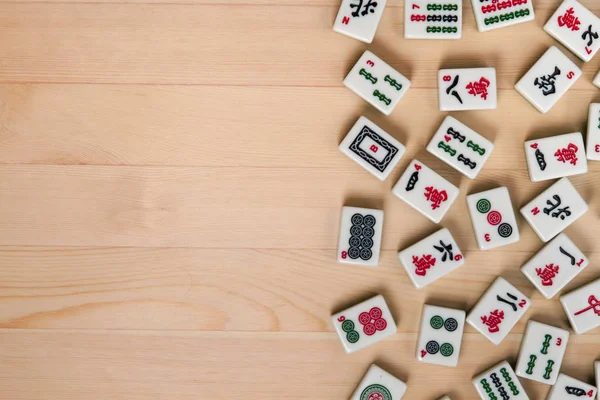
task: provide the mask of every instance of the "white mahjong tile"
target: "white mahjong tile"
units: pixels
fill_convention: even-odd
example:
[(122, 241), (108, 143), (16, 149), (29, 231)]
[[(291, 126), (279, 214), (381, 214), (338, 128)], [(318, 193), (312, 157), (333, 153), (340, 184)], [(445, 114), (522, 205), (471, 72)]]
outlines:
[(527, 326), (521, 345), (518, 362), (516, 368), (516, 374), (521, 377), (532, 380), (551, 385), (555, 383), (560, 369), (569, 338), (569, 332), (560, 328), (530, 320)]
[(472, 382), (482, 400), (498, 400), (502, 399), (523, 400), (530, 400), (509, 363), (507, 361), (503, 361), (474, 378)]
[(382, 234), (383, 219), (384, 215), (383, 211), (374, 209), (351, 207), (343, 207), (342, 210), (337, 260), (342, 263), (354, 264), (368, 266), (377, 266), (379, 259)]
[(472, 0), (472, 5), (478, 29), (481, 32), (514, 25), (533, 20), (535, 16), (532, 0)]
[(396, 325), (388, 307), (382, 295), (378, 295), (365, 301), (340, 312), (331, 317), (333, 324), (346, 353), (351, 353), (359, 350), (376, 343), (396, 333), (397, 329)]
[(404, 26), (405, 38), (410, 39), (460, 39), (462, 35), (462, 1), (458, 0), (405, 0), (405, 22)]
[(350, 399), (351, 400), (400, 400), (403, 396), (407, 389), (406, 384), (402, 381), (376, 365), (373, 363), (361, 381)]
[(490, 156), (494, 148), (494, 144), (453, 117), (447, 116), (442, 123), (427, 146), (427, 151), (434, 155), (464, 175), (471, 179), (475, 178), (481, 170), (484, 164)]
[(415, 287), (420, 289), (442, 277), (464, 264), (464, 257), (449, 230), (444, 228), (427, 237), (398, 253), (398, 257)]
[(589, 265), (589, 260), (577, 247), (566, 234), (561, 233), (549, 243), (524, 265), (521, 269), (522, 273), (527, 277), (543, 296), (549, 299), (556, 295), (562, 289), (576, 276)]
[(600, 103), (591, 103), (589, 109), (588, 123), (587, 138), (587, 158), (590, 160), (600, 160)]
[(439, 400), (451, 400), (451, 398), (449, 396), (445, 395), (444, 396), (438, 399)]
[(600, 326), (600, 294), (600, 278), (559, 297), (560, 301), (573, 329), (578, 335)]
[(465, 312), (462, 310), (429, 305), (425, 305), (423, 309), (418, 343), (417, 348), (417, 359), (422, 362), (436, 364), (446, 366), (456, 366), (458, 363), (463, 334), (465, 318)]
[(559, 180), (535, 198), (525, 206), (521, 208), (520, 212), (543, 242), (547, 242), (565, 229), (576, 220), (588, 211), (588, 206), (584, 200), (566, 177)]
[(366, 50), (344, 80), (344, 85), (350, 89), (384, 114), (389, 115), (406, 92), (412, 83), (409, 80), (371, 52)]
[(339, 146), (339, 150), (345, 154), (372, 174), (381, 180), (385, 180), (394, 168), (405, 152), (405, 148), (403, 145), (377, 125), (362, 115), (354, 125)]
[(504, 339), (528, 309), (531, 303), (530, 299), (503, 278), (498, 277), (482, 296), (471, 310), (467, 316), (467, 322), (492, 342), (497, 345)]
[(600, 47), (600, 41), (599, 37), (600, 29), (600, 19), (580, 3), (572, 0), (565, 0), (556, 11), (544, 26), (545, 31), (570, 50), (581, 59), (586, 62), (592, 59)]
[(546, 400), (572, 400), (576, 398), (585, 398), (594, 399), (597, 392), (596, 387), (571, 377), (563, 373), (560, 373)]
[(584, 173), (588, 170), (583, 137), (579, 131), (574, 133), (564, 134), (545, 138), (526, 141), (524, 145), (529, 173), (531, 181), (535, 182), (552, 179)]
[(367, 43), (371, 43), (375, 34), (386, 4), (386, 0), (343, 0), (335, 21), (333, 29), (336, 32)]
[(472, 110), (495, 109), (497, 105), (496, 72), (495, 68), (463, 68), (459, 69), (442, 69), (438, 71), (438, 83), (439, 105), (440, 111), (453, 111)]
[(571, 60), (556, 47), (552, 45), (544, 54), (515, 85), (515, 89), (533, 105), (537, 109), (542, 113), (547, 113), (575, 82), (581, 76), (582, 72)]
[(468, 208), (479, 249), (486, 250), (518, 242), (520, 238), (519, 231), (516, 220), (509, 193), (507, 187), (501, 187), (469, 195), (466, 197)]
[(596, 75), (593, 81), (593, 83), (596, 87), (600, 88), (600, 70)]
[[(594, 369), (596, 381), (596, 385), (599, 386), (600, 384), (600, 363), (599, 361), (595, 361), (597, 362), (594, 362)], [(600, 393), (599, 391), (597, 395), (598, 399), (599, 400), (600, 400)]]
[(439, 223), (456, 199), (459, 193), (459, 189), (434, 171), (418, 160), (413, 159), (392, 190), (392, 193), (434, 222)]

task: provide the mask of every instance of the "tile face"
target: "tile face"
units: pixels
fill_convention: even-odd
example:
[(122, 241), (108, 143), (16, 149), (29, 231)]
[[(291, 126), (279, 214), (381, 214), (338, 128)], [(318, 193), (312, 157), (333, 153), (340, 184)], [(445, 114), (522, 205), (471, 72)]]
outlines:
[(583, 382), (562, 373), (560, 373), (546, 400), (571, 400), (579, 398), (593, 399), (597, 391), (596, 387)]
[(529, 400), (529, 399), (516, 375), (508, 362), (504, 361), (474, 378), (472, 382), (482, 400), (497, 400), (501, 399), (524, 400)]
[(397, 329), (396, 325), (382, 294), (374, 297), (338, 313), (332, 316), (332, 322), (346, 352), (349, 353), (362, 349), (388, 337), (396, 333)]
[(333, 27), (334, 31), (353, 38), (367, 43), (371, 43), (373, 39), (385, 7), (387, 0), (343, 0)]
[(600, 160), (600, 103), (591, 103), (589, 109), (588, 125), (587, 138), (587, 158), (590, 160)]
[(600, 88), (600, 70), (595, 77), (593, 81), (593, 84), (598, 87)]
[(464, 264), (464, 257), (449, 230), (444, 228), (431, 235), (398, 253), (398, 257), (415, 287), (420, 289), (435, 281)]
[(530, 179), (534, 182), (585, 173), (588, 169), (583, 138), (581, 132), (577, 132), (528, 141), (524, 144)]
[(531, 300), (503, 278), (498, 277), (487, 290), (467, 316), (467, 322), (496, 345), (500, 343), (525, 313), (531, 304)]
[(522, 273), (527, 277), (543, 296), (549, 299), (556, 295), (562, 289), (577, 275), (589, 265), (589, 260), (565, 234), (561, 233), (541, 250), (521, 268)]
[(513, 243), (518, 242), (520, 238), (517, 224), (508, 190), (506, 187), (499, 187), (491, 190), (469, 195), (466, 198), (469, 211), (478, 245), (480, 250), (486, 250)]
[(516, 370), (516, 374), (521, 377), (552, 385), (556, 382), (560, 369), (569, 338), (569, 332), (563, 329), (530, 320), (523, 338)]
[(364, 116), (361, 116), (352, 128), (339, 146), (339, 150), (345, 154), (372, 174), (381, 180), (385, 180), (405, 152), (405, 147), (399, 142), (386, 132)]
[(434, 222), (439, 223), (456, 199), (459, 193), (459, 189), (427, 166), (414, 158), (408, 166), (406, 170), (399, 180), (393, 188), (392, 193)]
[(398, 102), (404, 95), (410, 86), (411, 82), (405, 77), (369, 51), (365, 51), (361, 57), (347, 76), (344, 81), (344, 85), (350, 89), (384, 114), (389, 115), (393, 110)]
[(588, 211), (588, 206), (584, 200), (570, 182), (568, 178), (562, 178), (547, 189), (526, 205), (520, 211), (523, 216), (543, 242), (547, 242), (565, 229), (576, 220)]
[(472, 5), (478, 29), (481, 33), (490, 30), (509, 26), (533, 20), (535, 16), (533, 7), (532, 0), (508, 0), (490, 1), (472, 0)]
[(377, 266), (379, 259), (382, 233), (383, 219), (384, 214), (382, 210), (352, 207), (343, 207), (341, 216), (339, 242), (338, 247), (338, 262), (368, 266)]
[(442, 69), (438, 71), (438, 83), (439, 103), (440, 111), (453, 111), (472, 110), (495, 109), (497, 105), (496, 72), (495, 68), (464, 68), (460, 69)]
[(590, 61), (594, 56), (600, 47), (600, 19), (577, 1), (565, 0), (548, 21), (544, 27), (545, 31), (568, 48), (581, 59), (584, 61)]
[(353, 394), (350, 400), (400, 400), (403, 396), (407, 388), (406, 384), (399, 379), (374, 364), (372, 364)]
[(425, 305), (423, 310), (419, 338), (417, 349), (417, 359), (422, 362), (448, 366), (456, 366), (458, 363), (463, 333), (465, 318), (465, 312), (461, 310), (435, 306)]
[(557, 48), (552, 45), (544, 54), (522, 78), (515, 84), (515, 89), (537, 109), (542, 113), (547, 113), (555, 104), (579, 78), (583, 72), (565, 55)]
[(573, 329), (578, 335), (600, 326), (600, 295), (600, 278), (587, 284), (560, 297), (560, 301)]
[(462, 1), (456, 0), (442, 0), (438, 1), (418, 0), (405, 0), (405, 21), (404, 26), (406, 39), (460, 39), (462, 35)]
[(474, 179), (480, 171), (494, 149), (494, 144), (482, 136), (451, 116), (447, 116), (442, 123), (427, 146), (427, 151), (434, 155), (469, 178)]

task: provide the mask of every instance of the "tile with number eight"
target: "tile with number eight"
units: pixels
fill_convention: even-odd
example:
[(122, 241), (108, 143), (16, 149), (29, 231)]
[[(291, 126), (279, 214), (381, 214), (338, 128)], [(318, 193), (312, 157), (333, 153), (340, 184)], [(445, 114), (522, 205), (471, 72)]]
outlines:
[(545, 138), (526, 141), (524, 145), (529, 173), (531, 181), (535, 182), (552, 179), (584, 173), (588, 170), (583, 137), (579, 131), (574, 133), (564, 134)]
[(440, 159), (472, 180), (476, 177), (491, 154), (494, 148), (494, 144), (453, 117), (447, 116), (442, 123), (427, 146), (427, 151)]
[(431, 220), (436, 223), (440, 222), (459, 194), (459, 189), (434, 171), (418, 160), (413, 159), (402, 176), (393, 188), (392, 193)]
[(425, 305), (423, 309), (418, 343), (417, 348), (417, 359), (422, 362), (454, 367), (458, 363), (463, 334), (465, 318), (465, 312), (461, 310), (443, 307), (429, 305)]
[(418, 242), (398, 253), (398, 257), (415, 287), (420, 289), (426, 286), (449, 273), (464, 264), (464, 257), (449, 230), (444, 228)]
[(570, 400), (583, 397), (583, 398), (594, 399), (597, 391), (596, 387), (571, 377), (563, 373), (560, 373), (546, 400)]
[(442, 69), (438, 71), (438, 85), (439, 105), (440, 111), (455, 111), (472, 110), (495, 109), (497, 104), (496, 72), (495, 68), (463, 68), (459, 69)]
[(600, 29), (600, 19), (579, 2), (570, 0), (565, 0), (556, 11), (544, 26), (544, 30), (558, 41), (568, 48), (583, 61), (590, 61), (594, 56), (600, 47), (600, 41), (599, 37)]
[(557, 379), (569, 338), (569, 332), (560, 328), (530, 320), (528, 323), (521, 345), (518, 362), (516, 368), (516, 374), (521, 377), (540, 382), (545, 384), (554, 385)]
[(565, 229), (571, 224), (588, 211), (588, 206), (584, 200), (566, 177), (559, 180), (539, 195), (526, 205), (521, 208), (520, 212), (543, 242), (547, 242)]
[(497, 400), (501, 399), (524, 400), (529, 400), (529, 399), (514, 371), (507, 361), (503, 361), (474, 378), (472, 382), (482, 400)]
[(573, 329), (578, 335), (600, 326), (600, 279), (597, 279), (560, 297), (560, 301)]
[(344, 80), (344, 85), (350, 89), (384, 114), (390, 115), (397, 104), (407, 91), (411, 84), (409, 80), (371, 52), (366, 50)]
[(401, 400), (407, 389), (406, 384), (402, 381), (376, 365), (373, 363), (357, 387), (350, 400)]
[(520, 238), (519, 231), (516, 220), (509, 193), (507, 187), (501, 187), (466, 196), (468, 208), (479, 249), (486, 250), (518, 242)]
[(589, 109), (588, 121), (587, 140), (587, 158), (590, 160), (600, 160), (600, 103), (591, 103)]
[(566, 234), (561, 233), (541, 250), (521, 268), (521, 272), (527, 277), (543, 296), (549, 299), (556, 295), (562, 289), (576, 276), (589, 265), (589, 260), (577, 247)]
[(364, 168), (369, 172), (381, 180), (385, 180), (399, 161), (405, 151), (405, 147), (394, 138), (378, 126), (362, 115), (354, 125), (339, 146), (339, 150)]
[(396, 333), (397, 329), (396, 325), (388, 307), (382, 295), (378, 295), (338, 313), (332, 316), (332, 322), (347, 354), (351, 353), (359, 350), (376, 343)]
[(474, 12), (477, 25), (479, 31), (483, 32), (495, 29), (509, 26), (533, 20), (535, 16), (533, 7), (532, 0), (500, 0), (492, 1), (472, 0), (472, 7)]
[(405, 0), (405, 38), (410, 39), (460, 39), (462, 34), (462, 1), (456, 0)]
[(531, 303), (530, 299), (502, 277), (498, 277), (479, 300), (467, 316), (467, 322), (497, 346), (507, 335), (529, 308)]
[(519, 80), (515, 86), (516, 90), (537, 109), (542, 113), (547, 113), (575, 82), (582, 75), (582, 71), (564, 54), (556, 47), (552, 45), (523, 77)]
[(382, 230), (384, 213), (380, 210), (354, 207), (343, 207), (341, 216), (339, 242), (338, 247), (338, 263), (354, 264), (366, 266), (377, 266), (379, 259), (382, 234)]
[(387, 0), (343, 0), (334, 24), (334, 31), (350, 37), (367, 43), (371, 43), (373, 39), (385, 7)]

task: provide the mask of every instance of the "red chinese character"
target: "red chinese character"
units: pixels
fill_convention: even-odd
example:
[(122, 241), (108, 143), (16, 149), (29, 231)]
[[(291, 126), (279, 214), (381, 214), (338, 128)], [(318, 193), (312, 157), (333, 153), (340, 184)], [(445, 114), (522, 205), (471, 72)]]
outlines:
[(570, 165), (571, 164), (575, 166), (578, 160), (576, 154), (578, 150), (577, 146), (571, 143), (566, 147), (568, 148), (559, 149), (555, 152), (554, 156), (556, 156), (558, 161), (565, 163), (565, 162), (570, 161)]
[(424, 276), (426, 275), (428, 269), (435, 265), (436, 259), (429, 255), (423, 255), (423, 257), (419, 258), (417, 256), (413, 256), (412, 259), (413, 264), (416, 266), (415, 272), (417, 275)]
[(487, 325), (490, 333), (494, 333), (499, 331), (499, 325), (504, 318), (504, 312), (496, 309), (490, 313), (490, 316), (482, 316), (481, 319), (484, 325)]
[(448, 196), (446, 190), (439, 191), (432, 186), (424, 188), (427, 190), (424, 194), (427, 200), (432, 202), (431, 206), (432, 210), (434, 210), (439, 207), (441, 203), (448, 200)]
[(560, 27), (565, 26), (573, 31), (575, 31), (579, 30), (580, 20), (574, 15), (574, 11), (572, 7), (565, 11), (565, 14), (561, 16), (558, 16), (558, 24)]
[(542, 286), (552, 286), (553, 284), (552, 279), (558, 274), (559, 270), (559, 266), (552, 263), (548, 264), (550, 265), (546, 265), (544, 269), (540, 268), (536, 268), (535, 270), (538, 276), (542, 278)]
[(600, 303), (597, 298), (593, 295), (588, 296), (588, 302), (589, 306), (573, 314), (576, 316), (584, 313), (588, 311), (589, 310), (593, 310), (596, 315), (600, 316)]
[(485, 77), (481, 77), (479, 81), (469, 82), (465, 88), (469, 89), (468, 93), (475, 96), (480, 95), (486, 101), (488, 93), (487, 89), (491, 83)]

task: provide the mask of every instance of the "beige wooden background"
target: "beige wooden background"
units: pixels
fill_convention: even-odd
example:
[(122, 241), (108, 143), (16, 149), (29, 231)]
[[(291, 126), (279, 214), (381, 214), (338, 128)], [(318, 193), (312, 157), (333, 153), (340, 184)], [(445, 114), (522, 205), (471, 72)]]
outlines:
[[(518, 269), (543, 244), (520, 217), (521, 242), (492, 251), (478, 252), (463, 196), (504, 184), (508, 186), (517, 209), (550, 184), (529, 182), (522, 148), (524, 139), (585, 130), (588, 105), (600, 97), (591, 81), (600, 66), (600, 56), (583, 67), (584, 75), (548, 115), (541, 115), (513, 90), (514, 83), (554, 41), (541, 28), (560, 1), (535, 0), (536, 21), (482, 34), (476, 31), (470, 2), (465, 2), (462, 41), (408, 41), (403, 38), (403, 0), (389, 0), (374, 43), (369, 46), (331, 31), (340, 0), (252, 0), (68, 1), (1, 1), (0, 10), (0, 398), (6, 400), (347, 399), (371, 362), (376, 362), (408, 383), (407, 399), (434, 399), (447, 392), (455, 399), (475, 399), (470, 377), (500, 360), (515, 361), (525, 323), (530, 318), (568, 328), (558, 300), (543, 300)], [(492, 280), (501, 274), (534, 299), (533, 307), (502, 344), (496, 347), (467, 325), (458, 369), (417, 363), (415, 351), (421, 308), (425, 302), (469, 309)], [(395, 252), (439, 228), (390, 194), (390, 189), (414, 155), (461, 187), (460, 196), (441, 225), (451, 229), (466, 257), (466, 265), (421, 292), (414, 289), (398, 261)], [(496, 148), (477, 180), (469, 181), (423, 151), (445, 114), (437, 110), (436, 71), (442, 67), (497, 67), (499, 97), (498, 110), (453, 114), (496, 143)], [(392, 338), (352, 355), (345, 355), (329, 321), (330, 313), (376, 293), (385, 294), (401, 331)], [(381, 264), (374, 270), (335, 263), (340, 208), (343, 204), (381, 207), (386, 211)], [(408, 151), (388, 180), (381, 183), (336, 150), (339, 141), (362, 113), (406, 144)], [(379, 113), (343, 86), (344, 75), (367, 47), (412, 80), (412, 87), (389, 118)], [(599, 163), (591, 162), (590, 173), (571, 179), (590, 205), (589, 213), (566, 231), (591, 259), (591, 266), (569, 285), (570, 289), (600, 276)], [(571, 338), (562, 371), (593, 383), (592, 362), (600, 356), (600, 334), (596, 331)], [(543, 399), (548, 387), (523, 381), (531, 399)], [(600, 6), (595, 0), (581, 2), (600, 15)]]

